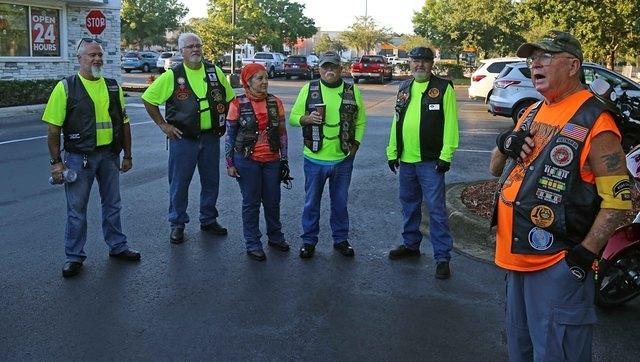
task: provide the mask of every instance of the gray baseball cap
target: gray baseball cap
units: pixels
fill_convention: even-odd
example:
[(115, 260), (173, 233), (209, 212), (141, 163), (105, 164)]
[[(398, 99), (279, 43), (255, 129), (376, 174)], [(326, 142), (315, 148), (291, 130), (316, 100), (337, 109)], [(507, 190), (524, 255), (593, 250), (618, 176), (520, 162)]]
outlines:
[(338, 65), (341, 65), (341, 60), (339, 55), (335, 52), (331, 51), (328, 51), (320, 55), (319, 62), (319, 66), (321, 66), (326, 63), (330, 63)]

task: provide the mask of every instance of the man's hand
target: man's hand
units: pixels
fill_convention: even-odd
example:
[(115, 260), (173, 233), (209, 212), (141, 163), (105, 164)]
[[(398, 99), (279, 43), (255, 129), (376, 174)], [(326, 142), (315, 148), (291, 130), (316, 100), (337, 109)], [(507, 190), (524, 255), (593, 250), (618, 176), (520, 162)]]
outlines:
[(436, 171), (440, 173), (445, 173), (450, 170), (450, 162), (445, 161), (440, 159), (438, 159), (435, 167)]
[(240, 176), (238, 172), (236, 167), (232, 166), (231, 166), (227, 168), (227, 172), (228, 176), (235, 178), (239, 178)]
[(161, 125), (160, 126), (161, 130), (166, 134), (168, 138), (173, 140), (177, 139), (181, 139), (182, 137), (183, 132), (174, 126), (166, 122)]
[(132, 168), (132, 160), (129, 156), (129, 158), (123, 158), (121, 164), (120, 171), (124, 173), (128, 171)]
[(577, 244), (573, 249), (569, 250), (565, 256), (565, 260), (572, 274), (577, 278), (582, 281), (584, 281), (588, 273), (591, 269), (593, 263), (598, 256), (586, 248), (581, 244)]
[(65, 169), (64, 163), (63, 162), (59, 162), (51, 166), (51, 175), (55, 183), (62, 183), (64, 182), (63, 177), (63, 172)]
[(533, 138), (536, 132), (535, 129), (529, 132), (519, 128), (517, 131), (507, 131), (502, 133), (497, 137), (496, 142), (498, 148), (500, 152), (514, 159), (519, 159), (524, 160), (532, 151), (535, 145)]
[(390, 170), (395, 174), (397, 173), (397, 169), (399, 168), (399, 163), (397, 159), (393, 159), (395, 160), (388, 160), (388, 165)]
[(316, 111), (312, 111), (309, 115), (303, 116), (300, 119), (300, 124), (301, 126), (314, 125), (321, 125), (323, 122), (321, 115), (317, 112)]

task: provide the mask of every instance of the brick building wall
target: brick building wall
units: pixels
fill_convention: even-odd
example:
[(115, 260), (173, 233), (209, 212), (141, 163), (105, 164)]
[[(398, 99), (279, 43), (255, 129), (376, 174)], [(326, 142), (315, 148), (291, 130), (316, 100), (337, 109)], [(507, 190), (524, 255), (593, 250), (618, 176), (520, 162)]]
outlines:
[(61, 57), (0, 57), (0, 80), (7, 80), (60, 79), (66, 76), (77, 72), (79, 68), (76, 56), (77, 41), (84, 37), (95, 37), (90, 34), (85, 25), (85, 19), (88, 12), (93, 9), (100, 9), (105, 15), (107, 24), (104, 32), (98, 37), (102, 42), (104, 53), (104, 73), (106, 77), (114, 78), (121, 82), (120, 60), (121, 56), (120, 47), (120, 16), (121, 0), (108, 0), (104, 3), (93, 1), (78, 2), (58, 1), (26, 1), (20, 5), (30, 5), (42, 7), (60, 8), (60, 33)]

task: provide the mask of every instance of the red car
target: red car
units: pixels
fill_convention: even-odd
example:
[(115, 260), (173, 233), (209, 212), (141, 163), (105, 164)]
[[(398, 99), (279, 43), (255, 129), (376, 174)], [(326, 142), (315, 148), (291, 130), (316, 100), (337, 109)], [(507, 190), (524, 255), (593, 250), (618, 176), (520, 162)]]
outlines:
[(387, 62), (387, 60), (384, 56), (378, 55), (365, 55), (357, 62), (352, 64), (351, 69), (351, 74), (355, 83), (358, 83), (360, 79), (376, 79), (381, 85), (385, 80), (389, 81), (392, 79), (393, 66)]

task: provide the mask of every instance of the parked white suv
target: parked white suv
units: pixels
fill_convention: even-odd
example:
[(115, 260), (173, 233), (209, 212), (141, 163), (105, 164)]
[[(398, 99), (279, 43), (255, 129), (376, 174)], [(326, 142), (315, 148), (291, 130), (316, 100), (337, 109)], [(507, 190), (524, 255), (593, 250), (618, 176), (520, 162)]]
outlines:
[(493, 88), (493, 83), (498, 75), (504, 68), (508, 64), (523, 61), (525, 59), (514, 57), (505, 57), (501, 58), (484, 59), (480, 61), (481, 65), (471, 76), (471, 82), (468, 90), (469, 98), (474, 99), (482, 99), (487, 103)]
[[(507, 65), (499, 75), (494, 83), (494, 88), (488, 104), (488, 111), (494, 115), (511, 117), (515, 123), (530, 105), (544, 98), (535, 88), (531, 80), (531, 74), (530, 70), (525, 62), (520, 62)], [(586, 62), (582, 64), (582, 82), (586, 85), (599, 78), (609, 82), (617, 92), (625, 91), (628, 96), (633, 97), (640, 97), (640, 85), (634, 81), (604, 67), (594, 63)]]

